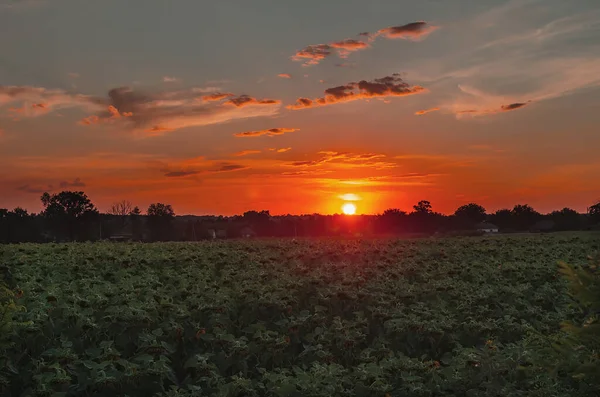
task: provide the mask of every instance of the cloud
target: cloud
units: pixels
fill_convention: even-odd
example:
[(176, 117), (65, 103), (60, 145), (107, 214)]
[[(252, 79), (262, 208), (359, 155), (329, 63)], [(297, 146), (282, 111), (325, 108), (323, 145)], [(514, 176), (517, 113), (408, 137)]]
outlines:
[(427, 22), (421, 21), (398, 26), (395, 26), (382, 29), (377, 32), (377, 35), (382, 35), (390, 39), (403, 39), (416, 40), (424, 38), (432, 32), (439, 28), (438, 27), (430, 25)]
[(163, 82), (168, 83), (176, 83), (181, 82), (181, 80), (175, 77), (168, 76), (164, 76), (163, 78)]
[(415, 115), (425, 115), (425, 114), (440, 110), (440, 108), (438, 107), (433, 107), (435, 108), (431, 108), (417, 111), (416, 113), (415, 111)]
[(60, 189), (61, 188), (80, 187), (84, 187), (87, 185), (86, 184), (82, 182), (80, 178), (77, 178), (72, 181), (74, 182), (62, 181), (59, 184)]
[(305, 66), (315, 65), (332, 54), (333, 51), (331, 46), (327, 44), (319, 44), (315, 45), (310, 45), (306, 47), (301, 50), (297, 51), (295, 55), (291, 57), (292, 60), (297, 61), (303, 61)]
[(379, 159), (384, 158), (386, 155), (374, 153), (364, 153), (358, 154), (347, 152), (323, 151), (317, 153), (321, 155), (320, 158), (312, 160), (296, 161), (289, 163), (288, 166), (299, 167), (310, 167), (332, 162), (351, 163), (360, 166), (367, 165), (372, 166), (379, 162)]
[(35, 117), (46, 114), (53, 111), (61, 109), (77, 107), (88, 109), (93, 109), (98, 107), (93, 102), (93, 98), (89, 96), (69, 93), (63, 90), (57, 89), (47, 89), (42, 87), (26, 86), (0, 86), (0, 108), (7, 105), (18, 104), (20, 107), (11, 107), (13, 113), (16, 112), (21, 116), (26, 117)]
[(281, 148), (276, 150), (277, 153), (283, 153), (291, 150), (291, 147), (286, 147), (288, 148)]
[(527, 105), (527, 103), (511, 103), (513, 104), (506, 105), (502, 105), (501, 108), (504, 111), (509, 111), (521, 108)]
[(233, 105), (237, 107), (240, 107), (256, 105), (277, 105), (281, 103), (279, 100), (267, 99), (261, 99), (261, 100), (251, 97), (247, 95), (241, 95), (228, 100), (223, 104), (228, 105)]
[(219, 101), (224, 99), (227, 98), (235, 96), (234, 94), (230, 93), (223, 93), (215, 92), (215, 93), (208, 95), (202, 96), (202, 100), (210, 102), (211, 101)]
[(197, 174), (200, 172), (198, 171), (168, 171), (170, 172), (165, 172), (164, 175), (166, 177), (183, 177)]
[(278, 77), (287, 79), (291, 79), (292, 78), (291, 74), (285, 73), (282, 73), (278, 74)]
[(364, 50), (370, 47), (369, 43), (375, 40), (378, 36), (382, 36), (392, 39), (407, 39), (415, 41), (425, 38), (429, 34), (438, 28), (423, 21), (419, 21), (404, 25), (385, 28), (380, 30), (376, 33), (363, 32), (358, 35), (367, 38), (369, 42), (353, 39), (346, 39), (338, 41), (334, 41), (327, 44), (319, 44), (309, 45), (296, 52), (291, 58), (294, 61), (304, 62), (302, 66), (309, 66), (316, 65), (325, 59), (337, 53), (340, 58), (347, 58), (353, 52)]
[[(196, 101), (196, 90), (169, 91), (149, 94), (137, 92), (127, 86), (109, 90), (108, 99), (95, 100), (100, 104), (104, 104), (107, 110), (98, 112), (96, 115), (101, 122), (113, 119), (117, 113), (123, 116), (127, 116), (123, 121), (129, 124), (132, 129), (156, 132), (157, 128), (163, 131), (195, 126), (202, 126), (226, 122), (231, 120), (274, 115), (279, 111), (280, 101), (269, 99), (257, 99), (244, 94), (236, 97), (219, 93), (220, 99), (216, 98), (212, 93), (210, 103)], [(220, 101), (228, 97), (232, 97), (224, 102)], [(118, 112), (111, 111), (111, 106)]]
[(273, 128), (271, 129), (254, 131), (250, 131), (238, 133), (234, 134), (234, 136), (239, 137), (254, 137), (266, 135), (269, 136), (275, 136), (282, 135), (286, 133), (298, 131), (300, 129), (288, 128)]
[(151, 128), (145, 130), (145, 132), (150, 133), (148, 134), (159, 135), (168, 132), (174, 131), (174, 129), (173, 128), (169, 128), (162, 126), (156, 125)]
[(392, 75), (370, 81), (362, 80), (358, 82), (353, 82), (340, 86), (327, 89), (324, 97), (314, 99), (304, 98), (299, 98), (295, 104), (287, 107), (289, 109), (296, 110), (314, 107), (330, 105), (334, 104), (378, 97), (384, 97), (403, 96), (425, 92), (424, 88), (420, 86), (411, 86), (400, 78), (399, 74), (396, 73)]
[(129, 87), (122, 87), (111, 89), (106, 98), (70, 93), (63, 90), (52, 90), (40, 87), (22, 86), (0, 86), (0, 108), (8, 105), (17, 104), (21, 107), (12, 107), (12, 112), (27, 117), (35, 117), (65, 108), (79, 108), (85, 111), (94, 113), (80, 120), (79, 125), (89, 125), (120, 122), (133, 130), (146, 131), (156, 128), (173, 130), (193, 126), (201, 126), (254, 117), (270, 116), (278, 113), (281, 104), (280, 100), (255, 98), (248, 95), (240, 95), (213, 93), (209, 102), (196, 100), (199, 92), (207, 92), (207, 88), (195, 88), (184, 90), (166, 91), (150, 93), (141, 92)]
[(261, 151), (259, 150), (245, 150), (238, 152), (233, 155), (239, 157), (248, 155), (261, 153)]
[(237, 164), (223, 164), (215, 170), (213, 171), (216, 172), (229, 172), (243, 170), (248, 168), (249, 167), (243, 165)]
[(474, 109), (458, 110), (455, 112), (457, 116), (472, 116), (489, 115), (494, 114), (511, 111), (515, 110), (520, 109), (529, 104), (529, 102), (525, 103), (514, 103), (506, 105), (503, 105), (498, 108), (488, 109)]
[(71, 78), (76, 79), (80, 77), (80, 74), (74, 72), (70, 72), (69, 74), (68, 72), (68, 76)]
[(21, 191), (27, 193), (38, 193), (36, 194), (42, 193), (46, 190), (44, 189), (32, 187), (28, 184), (25, 184), (18, 187), (17, 188), (18, 191)]

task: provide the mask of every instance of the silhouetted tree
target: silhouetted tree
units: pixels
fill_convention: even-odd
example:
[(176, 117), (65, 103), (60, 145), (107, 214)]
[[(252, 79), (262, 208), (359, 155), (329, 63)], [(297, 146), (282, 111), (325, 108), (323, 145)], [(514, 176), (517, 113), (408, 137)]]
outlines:
[(461, 206), (456, 210), (454, 214), (459, 223), (460, 226), (467, 227), (471, 227), (479, 223), (484, 221), (486, 218), (486, 212), (485, 208), (480, 205), (474, 203), (470, 203)]
[(380, 226), (379, 231), (385, 233), (398, 233), (402, 231), (406, 231), (407, 216), (407, 212), (395, 208), (391, 208), (384, 211), (380, 218)]
[(596, 224), (600, 223), (600, 201), (593, 205), (588, 208), (588, 215), (592, 224)]
[(541, 218), (541, 214), (536, 211), (530, 206), (526, 204), (523, 205), (519, 204), (515, 205), (512, 211), (512, 218), (514, 225), (515, 229), (521, 231), (528, 230)]
[(490, 216), (490, 221), (494, 224), (498, 226), (500, 230), (511, 231), (509, 230), (514, 230), (513, 215), (512, 211), (509, 209), (502, 209), (498, 210)]
[(126, 200), (121, 200), (123, 201), (116, 202), (112, 204), (110, 209), (108, 213), (112, 215), (124, 217), (131, 214), (132, 210), (133, 210), (133, 206), (131, 202)]
[(243, 220), (260, 236), (268, 236), (272, 235), (271, 220), (271, 216), (268, 210), (257, 211), (251, 210), (253, 211), (248, 211), (243, 214)]
[(129, 216), (131, 221), (131, 226), (132, 238), (135, 240), (142, 240), (143, 238), (142, 216), (139, 207), (135, 206), (131, 211)]
[(549, 219), (551, 219), (555, 224), (555, 230), (578, 230), (582, 228), (583, 224), (583, 220), (581, 214), (574, 210), (566, 207), (559, 211), (554, 211), (549, 215)]
[(152, 240), (159, 241), (169, 240), (173, 239), (173, 226), (172, 222), (175, 216), (174, 212), (171, 205), (160, 203), (154, 203), (149, 206), (147, 212), (148, 225), (151, 235)]
[(63, 191), (59, 193), (50, 195), (47, 191), (40, 197), (44, 208), (41, 214), (49, 223), (54, 232), (66, 237), (71, 241), (86, 238), (90, 233), (91, 222), (98, 215), (98, 211), (91, 201), (83, 191)]
[(413, 206), (414, 211), (418, 213), (421, 213), (428, 214), (432, 213), (432, 206), (430, 202), (426, 200), (422, 200), (417, 203), (418, 204)]

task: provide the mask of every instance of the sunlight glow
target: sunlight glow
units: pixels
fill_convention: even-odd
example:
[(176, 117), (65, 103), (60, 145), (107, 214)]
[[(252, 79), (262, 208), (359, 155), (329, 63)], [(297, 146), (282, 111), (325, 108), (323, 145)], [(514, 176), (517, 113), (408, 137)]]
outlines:
[(354, 215), (356, 212), (356, 205), (355, 205), (351, 203), (346, 203), (342, 206), (342, 210), (345, 215)]

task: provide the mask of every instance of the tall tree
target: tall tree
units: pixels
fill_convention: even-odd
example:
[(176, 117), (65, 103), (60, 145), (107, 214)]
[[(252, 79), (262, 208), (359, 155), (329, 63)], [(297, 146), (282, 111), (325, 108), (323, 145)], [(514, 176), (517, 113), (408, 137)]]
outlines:
[(597, 202), (597, 203), (593, 205), (588, 208), (588, 215), (593, 224), (595, 224), (600, 223), (600, 201)]
[(59, 193), (50, 195), (47, 191), (40, 197), (44, 208), (41, 215), (47, 219), (54, 231), (65, 235), (70, 241), (83, 238), (86, 233), (85, 227), (90, 225), (92, 219), (98, 215), (98, 211), (94, 205), (85, 193), (81, 191), (63, 191)]
[(430, 214), (434, 211), (432, 211), (432, 206), (430, 202), (426, 200), (422, 200), (417, 203), (417, 204), (413, 206), (414, 211), (418, 213), (426, 214)]
[(541, 217), (541, 214), (536, 211), (530, 206), (527, 204), (519, 204), (514, 206), (512, 213), (514, 224), (516, 229), (521, 231), (530, 229)]
[(475, 203), (470, 203), (461, 206), (456, 210), (454, 214), (459, 221), (466, 226), (471, 226), (484, 221), (486, 218), (486, 211), (484, 207)]
[(172, 222), (175, 216), (172, 206), (168, 204), (158, 203), (153, 203), (148, 207), (147, 212), (148, 225), (149, 227), (152, 239), (156, 241), (164, 241), (173, 239), (173, 224)]
[(124, 216), (130, 215), (133, 209), (133, 206), (131, 202), (127, 200), (121, 200), (123, 201), (116, 202), (112, 204), (110, 209), (108, 213), (112, 215), (126, 217)]

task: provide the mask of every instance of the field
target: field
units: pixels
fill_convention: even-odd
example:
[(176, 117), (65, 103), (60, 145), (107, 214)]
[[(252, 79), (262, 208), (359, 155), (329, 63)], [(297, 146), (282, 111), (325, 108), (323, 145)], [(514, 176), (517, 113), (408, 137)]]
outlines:
[(557, 260), (583, 264), (589, 254), (600, 249), (598, 234), (568, 234), (442, 239), (396, 240), (251, 240), (222, 242), (137, 244), (117, 243), (18, 245), (0, 247), (0, 264), (8, 265), (22, 294), (16, 301), (28, 311), (16, 313), (16, 320), (27, 322), (14, 337), (4, 375), (12, 382), (3, 389), (2, 396), (329, 396), (585, 396), (571, 383), (558, 380), (532, 364), (545, 335), (556, 333), (560, 322), (577, 314), (568, 304), (565, 284), (557, 273)]

